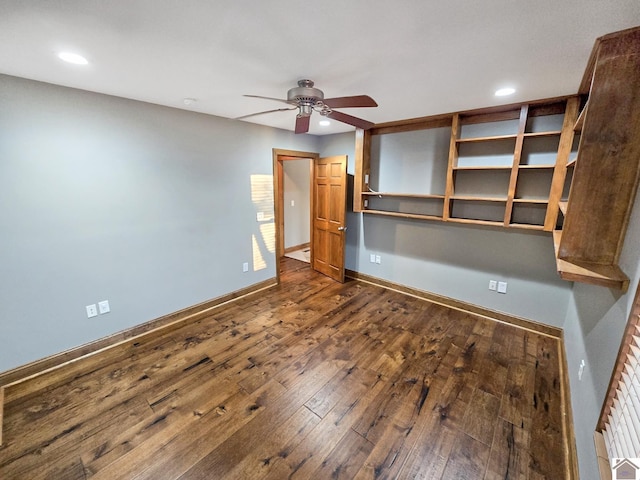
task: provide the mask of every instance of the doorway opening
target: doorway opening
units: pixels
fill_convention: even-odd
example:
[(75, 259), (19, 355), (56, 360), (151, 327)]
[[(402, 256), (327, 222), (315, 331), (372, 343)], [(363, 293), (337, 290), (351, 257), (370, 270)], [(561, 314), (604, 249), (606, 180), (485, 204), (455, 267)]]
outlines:
[(276, 271), (277, 281), (280, 281), (280, 266), (283, 256), (299, 250), (301, 256), (308, 256), (307, 262), (312, 266), (313, 258), (313, 230), (311, 224), (311, 213), (313, 209), (313, 200), (312, 189), (314, 163), (319, 157), (319, 153), (273, 149), (274, 171), (274, 196), (276, 251)]

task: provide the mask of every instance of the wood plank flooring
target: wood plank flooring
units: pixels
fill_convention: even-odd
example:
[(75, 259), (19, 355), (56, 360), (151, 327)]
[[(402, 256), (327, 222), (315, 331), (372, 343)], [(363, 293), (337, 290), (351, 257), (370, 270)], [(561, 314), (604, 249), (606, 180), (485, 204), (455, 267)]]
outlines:
[(102, 355), (101, 362), (78, 363), (62, 383), (23, 394), (5, 406), (5, 443), (0, 449), (0, 479), (14, 479), (168, 479), (364, 479), (377, 478), (472, 479), (566, 479), (558, 340), (353, 280), (341, 285), (313, 272), (301, 261), (284, 259), (280, 286), (217, 308), (208, 317), (162, 336), (154, 336)]

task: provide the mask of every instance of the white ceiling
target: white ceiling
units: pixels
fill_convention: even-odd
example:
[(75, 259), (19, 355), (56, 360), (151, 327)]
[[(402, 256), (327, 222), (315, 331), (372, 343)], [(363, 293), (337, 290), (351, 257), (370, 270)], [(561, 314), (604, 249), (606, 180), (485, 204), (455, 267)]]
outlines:
[[(327, 97), (368, 94), (378, 102), (379, 108), (342, 109), (346, 113), (378, 123), (472, 108), (557, 96), (576, 92), (596, 37), (640, 24), (640, 0), (319, 0), (313, 3), (295, 0), (0, 0), (0, 73), (32, 79), (231, 118), (286, 106), (277, 102), (243, 97), (244, 93), (281, 98), (301, 78), (311, 78)], [(246, 121), (292, 130), (296, 119), (293, 111), (256, 116)], [(319, 114), (312, 115), (310, 134), (346, 132), (354, 128), (333, 121), (331, 127), (318, 127)], [(91, 64), (83, 67), (63, 63), (55, 55), (64, 49), (86, 56)], [(517, 93), (507, 98), (494, 98), (493, 91), (505, 85), (517, 87)], [(185, 96), (198, 99), (193, 105), (184, 106)]]

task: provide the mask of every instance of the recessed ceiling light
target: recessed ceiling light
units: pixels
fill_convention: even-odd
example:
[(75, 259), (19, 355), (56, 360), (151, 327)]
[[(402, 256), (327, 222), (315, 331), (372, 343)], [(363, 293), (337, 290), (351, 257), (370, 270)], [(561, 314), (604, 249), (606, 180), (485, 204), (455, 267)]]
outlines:
[(328, 126), (332, 123), (330, 121), (326, 120), (321, 120), (320, 122), (319, 120), (319, 125), (322, 126)]
[(62, 52), (57, 55), (60, 59), (66, 62), (78, 65), (85, 65), (89, 63), (87, 59), (81, 55), (69, 52)]
[(510, 87), (506, 87), (504, 88), (499, 89), (495, 92), (495, 96), (507, 96), (512, 94), (515, 93), (515, 88)]

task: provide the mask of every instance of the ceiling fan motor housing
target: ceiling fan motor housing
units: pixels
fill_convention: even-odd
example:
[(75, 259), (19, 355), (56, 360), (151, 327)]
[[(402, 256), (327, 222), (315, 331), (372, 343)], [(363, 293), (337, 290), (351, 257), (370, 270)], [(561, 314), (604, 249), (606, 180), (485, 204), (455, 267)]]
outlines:
[(324, 95), (322, 91), (316, 88), (313, 88), (314, 82), (310, 80), (305, 79), (298, 81), (298, 86), (287, 91), (287, 101), (300, 107), (301, 107), (300, 113), (304, 116), (311, 115), (312, 107), (324, 99)]

